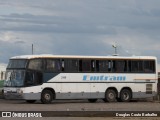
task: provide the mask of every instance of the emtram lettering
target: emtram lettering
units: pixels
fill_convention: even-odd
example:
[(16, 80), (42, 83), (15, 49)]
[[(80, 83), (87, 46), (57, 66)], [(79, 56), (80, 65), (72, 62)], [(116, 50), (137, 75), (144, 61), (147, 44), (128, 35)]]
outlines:
[(84, 75), (83, 78), (84, 81), (89, 81), (87, 80), (92, 81), (96, 81), (100, 80), (101, 81), (125, 81), (126, 80), (126, 76), (106, 76), (102, 75), (98, 76), (99, 75), (95, 76), (97, 75)]

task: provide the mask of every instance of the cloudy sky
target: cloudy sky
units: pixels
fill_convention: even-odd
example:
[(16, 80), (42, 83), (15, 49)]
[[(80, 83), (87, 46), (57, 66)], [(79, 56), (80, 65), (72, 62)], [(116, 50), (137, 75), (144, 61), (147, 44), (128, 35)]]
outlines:
[(7, 63), (9, 58), (13, 56), (27, 54), (31, 54), (31, 47), (34, 43), (34, 54), (50, 54), (85, 55), (111, 55), (114, 53), (114, 49), (112, 48), (112, 44), (116, 43), (118, 47), (118, 54), (130, 56), (131, 55), (142, 55), (157, 56), (160, 61), (160, 0), (0, 0), (0, 63)]

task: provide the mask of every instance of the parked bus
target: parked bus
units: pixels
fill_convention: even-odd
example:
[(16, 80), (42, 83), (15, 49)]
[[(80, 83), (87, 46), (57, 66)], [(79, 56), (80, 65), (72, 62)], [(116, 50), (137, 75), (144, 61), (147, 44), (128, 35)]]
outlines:
[(157, 81), (158, 77), (157, 70), (157, 61), (156, 57), (148, 56), (133, 56), (129, 57), (115, 56), (77, 56), (55, 55), (26, 55), (22, 56), (17, 56), (11, 58), (7, 67), (6, 74), (6, 79), (4, 85), (4, 95), (6, 99), (23, 99), (30, 103), (33, 103), (37, 100), (41, 100), (41, 102), (46, 104), (50, 103), (56, 99), (88, 99), (89, 102), (95, 102), (99, 99), (103, 99), (105, 102), (109, 102), (120, 101), (127, 102), (133, 99), (146, 98), (155, 96), (157, 92)]

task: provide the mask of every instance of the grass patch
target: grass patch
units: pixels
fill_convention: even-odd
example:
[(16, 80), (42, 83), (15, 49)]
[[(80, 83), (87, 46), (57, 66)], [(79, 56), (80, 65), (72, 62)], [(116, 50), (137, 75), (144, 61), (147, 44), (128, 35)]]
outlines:
[(0, 88), (2, 88), (4, 83), (4, 80), (0, 80)]
[(4, 81), (5, 80), (0, 80), (0, 99), (2, 96), (2, 92)]

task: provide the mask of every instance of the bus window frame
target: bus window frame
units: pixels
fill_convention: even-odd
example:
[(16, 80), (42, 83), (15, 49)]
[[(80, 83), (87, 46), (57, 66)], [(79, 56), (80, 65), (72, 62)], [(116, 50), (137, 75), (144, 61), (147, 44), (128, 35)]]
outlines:
[[(36, 70), (38, 71), (56, 73), (150, 73), (148, 74), (153, 73), (157, 72), (156, 71), (156, 60), (154, 59), (98, 59), (94, 58), (96, 59), (90, 58), (92, 59), (86, 58), (88, 59), (82, 58), (83, 59), (79, 58), (34, 58), (29, 60), (27, 65), (27, 69), (31, 70), (35, 70), (36, 69), (31, 69), (29, 68), (29, 64), (31, 60), (39, 59), (42, 60), (42, 69), (40, 70)], [(46, 70), (46, 60), (48, 59), (59, 60), (60, 62), (60, 70), (58, 71), (50, 71)], [(68, 60), (76, 60), (78, 65), (77, 68), (77, 70), (67, 70), (65, 71), (63, 67), (64, 67), (65, 63), (65, 61), (67, 61)], [(108, 66), (111, 66), (108, 69), (108, 71), (100, 71), (100, 67), (98, 66), (99, 62), (100, 61), (108, 61)], [(116, 65), (118, 61), (124, 61), (125, 65), (124, 63), (124, 70), (122, 71), (116, 71), (114, 70), (114, 66)], [(152, 65), (153, 70), (149, 72), (145, 72), (144, 67), (144, 61), (150, 61)], [(142, 62), (141, 66), (143, 67), (141, 71), (140, 70), (134, 70), (133, 72), (133, 63), (135, 62), (139, 62), (137, 63), (136, 64), (140, 64), (140, 62)], [(83, 65), (86, 60), (88, 64), (89, 63), (90, 63), (89, 68), (88, 70), (84, 70)], [(139, 69), (139, 65), (138, 65), (138, 69)]]

